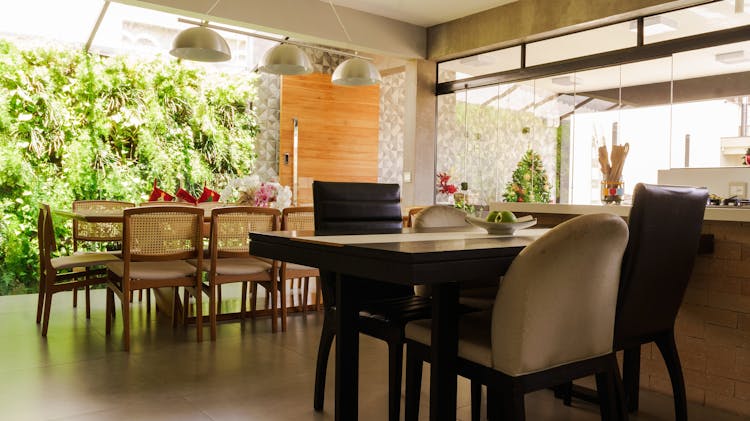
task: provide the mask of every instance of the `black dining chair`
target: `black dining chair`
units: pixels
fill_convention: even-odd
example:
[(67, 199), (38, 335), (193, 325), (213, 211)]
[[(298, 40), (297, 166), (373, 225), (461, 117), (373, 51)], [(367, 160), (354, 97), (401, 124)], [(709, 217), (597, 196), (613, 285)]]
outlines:
[[(315, 235), (394, 233), (401, 232), (403, 226), (399, 186), (394, 184), (326, 182), (314, 181), (313, 186)], [(359, 332), (387, 341), (389, 352), (389, 420), (398, 421), (400, 412), (404, 333), (406, 322), (431, 316), (430, 298), (415, 295), (412, 286), (360, 279), (346, 279), (358, 283), (361, 310), (358, 322)], [(314, 401), (314, 408), (319, 411), (323, 409), (327, 363), (333, 340), (336, 334), (336, 311), (335, 298), (336, 278), (335, 274), (321, 270), (321, 284), (324, 308), (324, 319), (317, 359)]]
[[(674, 337), (674, 325), (693, 267), (698, 249), (708, 191), (704, 188), (639, 184), (634, 188), (634, 199), (629, 218), (630, 237), (623, 261), (615, 322), (613, 349), (624, 351), (623, 378), (628, 412), (638, 411), (641, 345), (655, 342), (662, 355), (670, 376), (673, 390), (676, 420), (683, 421), (687, 419), (687, 405), (685, 388), (679, 356)], [(589, 390), (568, 384), (561, 391), (566, 404), (570, 404), (570, 396), (596, 402), (596, 395)]]

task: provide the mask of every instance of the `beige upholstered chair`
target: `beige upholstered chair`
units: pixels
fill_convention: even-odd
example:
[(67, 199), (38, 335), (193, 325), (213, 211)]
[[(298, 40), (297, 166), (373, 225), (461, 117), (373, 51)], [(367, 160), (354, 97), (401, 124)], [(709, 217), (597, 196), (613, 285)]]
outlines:
[[(50, 315), (52, 296), (56, 293), (62, 291), (70, 291), (76, 288), (87, 288), (91, 285), (101, 284), (106, 281), (104, 267), (105, 263), (120, 260), (115, 256), (105, 253), (97, 253), (75, 254), (68, 256), (52, 257), (57, 247), (50, 207), (46, 204), (40, 204), (37, 228), (40, 264), (40, 279), (36, 323), (42, 322), (42, 336), (47, 336)], [(87, 309), (86, 316), (90, 318), (89, 302), (87, 294)], [(83, 268), (83, 270), (72, 270), (75, 268)]]
[[(87, 251), (82, 250), (88, 243), (110, 243), (108, 244), (118, 243), (117, 249), (108, 252), (118, 257), (122, 254), (119, 249), (121, 246), (122, 224), (115, 222), (87, 222), (73, 219), (73, 252), (79, 254)], [(72, 209), (74, 213), (84, 211), (96, 211), (100, 213), (115, 212), (121, 211), (126, 208), (136, 206), (132, 202), (108, 200), (78, 200), (73, 202)], [(90, 318), (90, 288), (88, 285), (85, 289), (86, 310), (87, 318)], [(77, 289), (73, 288), (73, 307), (77, 307)]]
[(272, 282), (277, 275), (277, 262), (249, 256), (249, 232), (273, 231), (278, 229), (280, 213), (277, 209), (243, 206), (214, 208), (212, 212), (208, 259), (202, 262), (202, 268), (207, 274), (208, 284), (203, 286), (209, 297), (209, 311), (211, 330), (211, 340), (216, 340), (217, 314), (219, 310), (218, 287), (223, 284), (235, 282), (242, 282), (241, 308), (240, 313), (242, 319), (245, 315), (248, 282), (256, 283), (263, 282), (271, 285), (272, 305), (272, 331), (277, 332), (276, 282)]
[[(285, 302), (286, 292), (285, 280), (299, 280), (302, 293), (299, 299), (300, 307), (305, 313), (308, 309), (309, 283), (311, 277), (319, 278), (320, 274), (317, 268), (291, 263), (281, 262), (280, 268), (281, 311), (282, 331), (286, 331), (287, 306)], [(281, 230), (305, 230), (314, 231), (314, 212), (313, 207), (291, 207), (283, 209), (282, 214)], [(315, 309), (319, 311), (320, 293), (320, 285), (316, 281), (315, 296)]]
[[(504, 419), (524, 420), (524, 394), (539, 389), (554, 386), (565, 380), (596, 374), (602, 400), (608, 403), (601, 406), (603, 419), (619, 410), (614, 400), (615, 389), (622, 390), (612, 342), (621, 262), (628, 239), (627, 225), (620, 217), (609, 214), (594, 214), (577, 217), (559, 225), (524, 249), (511, 265), (497, 293), (496, 302), (491, 311), (467, 314), (459, 320), (458, 374), (488, 386), (488, 420), (500, 419), (498, 411), (502, 407)], [(410, 322), (406, 327), (407, 355), (406, 420), (413, 420), (417, 417), (422, 361), (429, 359), (430, 319)]]
[(196, 298), (196, 318), (197, 340), (202, 341), (202, 291), (201, 272), (185, 260), (194, 259), (200, 267), (203, 259), (203, 243), (202, 228), (204, 216), (203, 210), (195, 207), (181, 206), (149, 206), (125, 209), (123, 219), (123, 242), (122, 261), (107, 264), (108, 271), (107, 292), (107, 312), (106, 334), (111, 333), (111, 315), (114, 309), (114, 294), (121, 300), (124, 337), (124, 347), (127, 352), (130, 347), (130, 292), (142, 289), (168, 287), (175, 288), (172, 297), (172, 315), (174, 323), (178, 306), (178, 287), (182, 287)]
[[(417, 231), (422, 229), (445, 228), (463, 228), (472, 229), (473, 226), (465, 220), (466, 214), (464, 211), (449, 205), (435, 205), (422, 208), (413, 218), (413, 228)], [(494, 303), (499, 283), (499, 278), (462, 283), (460, 287), (460, 300), (461, 304), (478, 309), (486, 309), (491, 308)], [(416, 293), (420, 295), (429, 296), (431, 293), (429, 286), (420, 285), (415, 288)]]

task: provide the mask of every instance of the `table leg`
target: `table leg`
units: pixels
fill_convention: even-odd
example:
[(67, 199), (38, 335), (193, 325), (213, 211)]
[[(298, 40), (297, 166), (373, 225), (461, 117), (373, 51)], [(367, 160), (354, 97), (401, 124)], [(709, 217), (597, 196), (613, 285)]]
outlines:
[(456, 420), (456, 415), (458, 326), (458, 301), (459, 289), (457, 283), (445, 283), (433, 285), (433, 291), (431, 363), (430, 392), (430, 421)]
[(358, 368), (359, 346), (358, 318), (359, 308), (357, 289), (357, 280), (336, 274), (336, 356), (335, 385), (335, 421), (356, 421), (358, 416)]

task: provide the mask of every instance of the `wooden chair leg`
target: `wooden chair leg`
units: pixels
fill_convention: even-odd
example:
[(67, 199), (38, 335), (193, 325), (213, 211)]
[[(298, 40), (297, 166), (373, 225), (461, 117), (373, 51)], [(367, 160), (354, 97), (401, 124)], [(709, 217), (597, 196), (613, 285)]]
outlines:
[(143, 296), (143, 291), (142, 289), (138, 291), (138, 301), (141, 302), (142, 302)]
[(304, 284), (303, 285), (303, 293), (302, 297), (301, 302), (302, 307), (305, 314), (308, 312), (308, 305), (309, 289), (309, 285), (310, 281), (309, 277), (305, 277), (303, 280)]
[(287, 329), (287, 311), (286, 292), (285, 294), (286, 289), (285, 285), (286, 283), (284, 279), (280, 279), (281, 303), (281, 329), (284, 333)]
[(501, 404), (500, 400), (504, 394), (497, 386), (492, 384), (487, 384), (487, 421), (498, 421), (502, 419), (503, 415), (502, 413), (503, 407)]
[(278, 300), (278, 283), (274, 278), (271, 282), (271, 302), (272, 324), (272, 332), (275, 333), (278, 331), (278, 304), (277, 306)]
[(405, 391), (405, 421), (417, 421), (419, 417), (419, 409), (421, 390), (422, 373), (423, 363), (421, 359), (415, 356), (413, 351), (410, 350), (407, 344)]
[(675, 421), (687, 421), (687, 404), (686, 393), (681, 365), (672, 330), (655, 341), (664, 359), (669, 373), (673, 391), (675, 411)]
[(85, 289), (85, 303), (86, 319), (90, 319), (91, 314), (90, 297), (90, 286), (86, 284)]
[(145, 291), (146, 299), (146, 312), (147, 316), (150, 316), (151, 308), (151, 291), (150, 289), (146, 289)]
[(73, 296), (73, 307), (76, 308), (77, 308), (78, 295), (77, 292), (78, 292), (77, 288), (73, 288), (72, 290)]
[(321, 297), (320, 286), (320, 282), (318, 277), (316, 277), (315, 280), (316, 283), (315, 288), (315, 310), (318, 311), (320, 310)]
[(471, 393), (470, 391), (471, 401), (471, 421), (480, 421), (481, 415), (481, 406), (482, 398), (481, 394), (482, 390), (482, 386), (480, 382), (476, 380), (470, 380), (470, 385)]
[(106, 293), (106, 304), (105, 319), (106, 317), (105, 326), (105, 335), (110, 335), (112, 328), (113, 311), (114, 303), (114, 294), (112, 290), (108, 286)]
[[(217, 333), (217, 308), (218, 304), (216, 301), (216, 286), (212, 281), (209, 285), (209, 311), (210, 331), (210, 335), (211, 341), (215, 341)], [(243, 287), (246, 288), (245, 283), (243, 283)]]
[(399, 421), (401, 397), (401, 389), (403, 362), (403, 341), (388, 341), (389, 358), (388, 362), (389, 372), (389, 389), (388, 393), (389, 409), (389, 421)]
[[(122, 316), (123, 332), (123, 336), (124, 350), (129, 353), (130, 345), (130, 303), (128, 299), (121, 300), (122, 308), (121, 312)], [(122, 294), (126, 297), (132, 297), (132, 295), (129, 291), (128, 294)]]
[(45, 293), (45, 300), (43, 313), (42, 330), (42, 337), (46, 337), (47, 335), (49, 323), (50, 314), (52, 297), (53, 294), (48, 289)]
[(314, 392), (314, 409), (322, 412), (324, 404), (326, 376), (327, 368), (330, 352), (335, 336), (335, 329), (333, 317), (327, 313), (324, 319), (320, 340), (316, 363), (316, 370)]
[(194, 289), (195, 303), (196, 331), (197, 338), (197, 342), (202, 342), (203, 338), (203, 333), (202, 310), (202, 287), (200, 279), (198, 281), (198, 286), (193, 288)]
[(39, 324), (42, 319), (42, 314), (44, 306), (45, 295), (46, 287), (46, 283), (44, 277), (40, 275), (40, 280), (39, 287), (37, 304), (36, 323)]
[(240, 317), (243, 321), (246, 317), (247, 298), (248, 290), (248, 282), (242, 282), (241, 285), (240, 311)]
[(217, 285), (217, 294), (216, 292), (217, 298), (218, 308), (221, 309), (222, 301), (223, 303), (222, 294), (222, 287), (221, 285)]
[(640, 368), (640, 356), (641, 350), (640, 346), (633, 348), (624, 350), (623, 361), (623, 382), (625, 393), (628, 412), (636, 412), (639, 406)]
[(189, 288), (184, 288), (183, 291), (183, 312), (182, 323), (187, 326), (188, 318), (190, 315), (190, 295), (188, 289)]
[(250, 304), (251, 308), (251, 319), (255, 319), (257, 303), (257, 294), (258, 286), (257, 282), (253, 282), (252, 284), (251, 291), (251, 300)]

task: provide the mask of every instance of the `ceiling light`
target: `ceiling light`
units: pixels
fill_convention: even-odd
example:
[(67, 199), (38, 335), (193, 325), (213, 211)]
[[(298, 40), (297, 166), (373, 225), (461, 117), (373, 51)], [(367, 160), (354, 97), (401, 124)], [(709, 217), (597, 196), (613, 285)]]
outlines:
[[(359, 57), (354, 57), (343, 62), (335, 69), (331, 79), (333, 84), (345, 86), (362, 86), (375, 85), (381, 83), (381, 76), (379, 72), (372, 62)], [(334, 14), (349, 42), (353, 42), (351, 38), (336, 10), (332, 0), (328, 0)]]
[(555, 77), (551, 78), (551, 83), (562, 86), (569, 86), (578, 85), (582, 84), (582, 79), (568, 75), (569, 76), (565, 76)]
[[(644, 36), (650, 36), (674, 31), (678, 28), (677, 22), (661, 15), (649, 16), (644, 18)], [(630, 21), (630, 31), (637, 31), (638, 24), (637, 21)]]
[(365, 86), (379, 84), (381, 81), (381, 75), (372, 63), (356, 56), (347, 60), (340, 64), (335, 70), (332, 76), (332, 83), (337, 85), (348, 86)]
[(290, 44), (280, 44), (266, 51), (259, 65), (259, 70), (263, 72), (282, 75), (295, 75), (308, 74), (312, 72), (313, 67), (307, 55), (297, 46)]
[(481, 55), (476, 55), (463, 58), (459, 60), (459, 63), (469, 66), (477, 67), (481, 67), (491, 65), (495, 63), (492, 57), (487, 54), (479, 54)]
[(216, 62), (227, 61), (231, 59), (231, 51), (225, 39), (216, 32), (204, 26), (199, 26), (186, 29), (180, 32), (173, 41), (172, 48), (169, 53), (174, 56), (183, 59), (206, 62)]
[(746, 62), (750, 61), (750, 57), (746, 55), (744, 50), (733, 51), (724, 53), (720, 53), (715, 55), (715, 61), (725, 64), (734, 64)]

